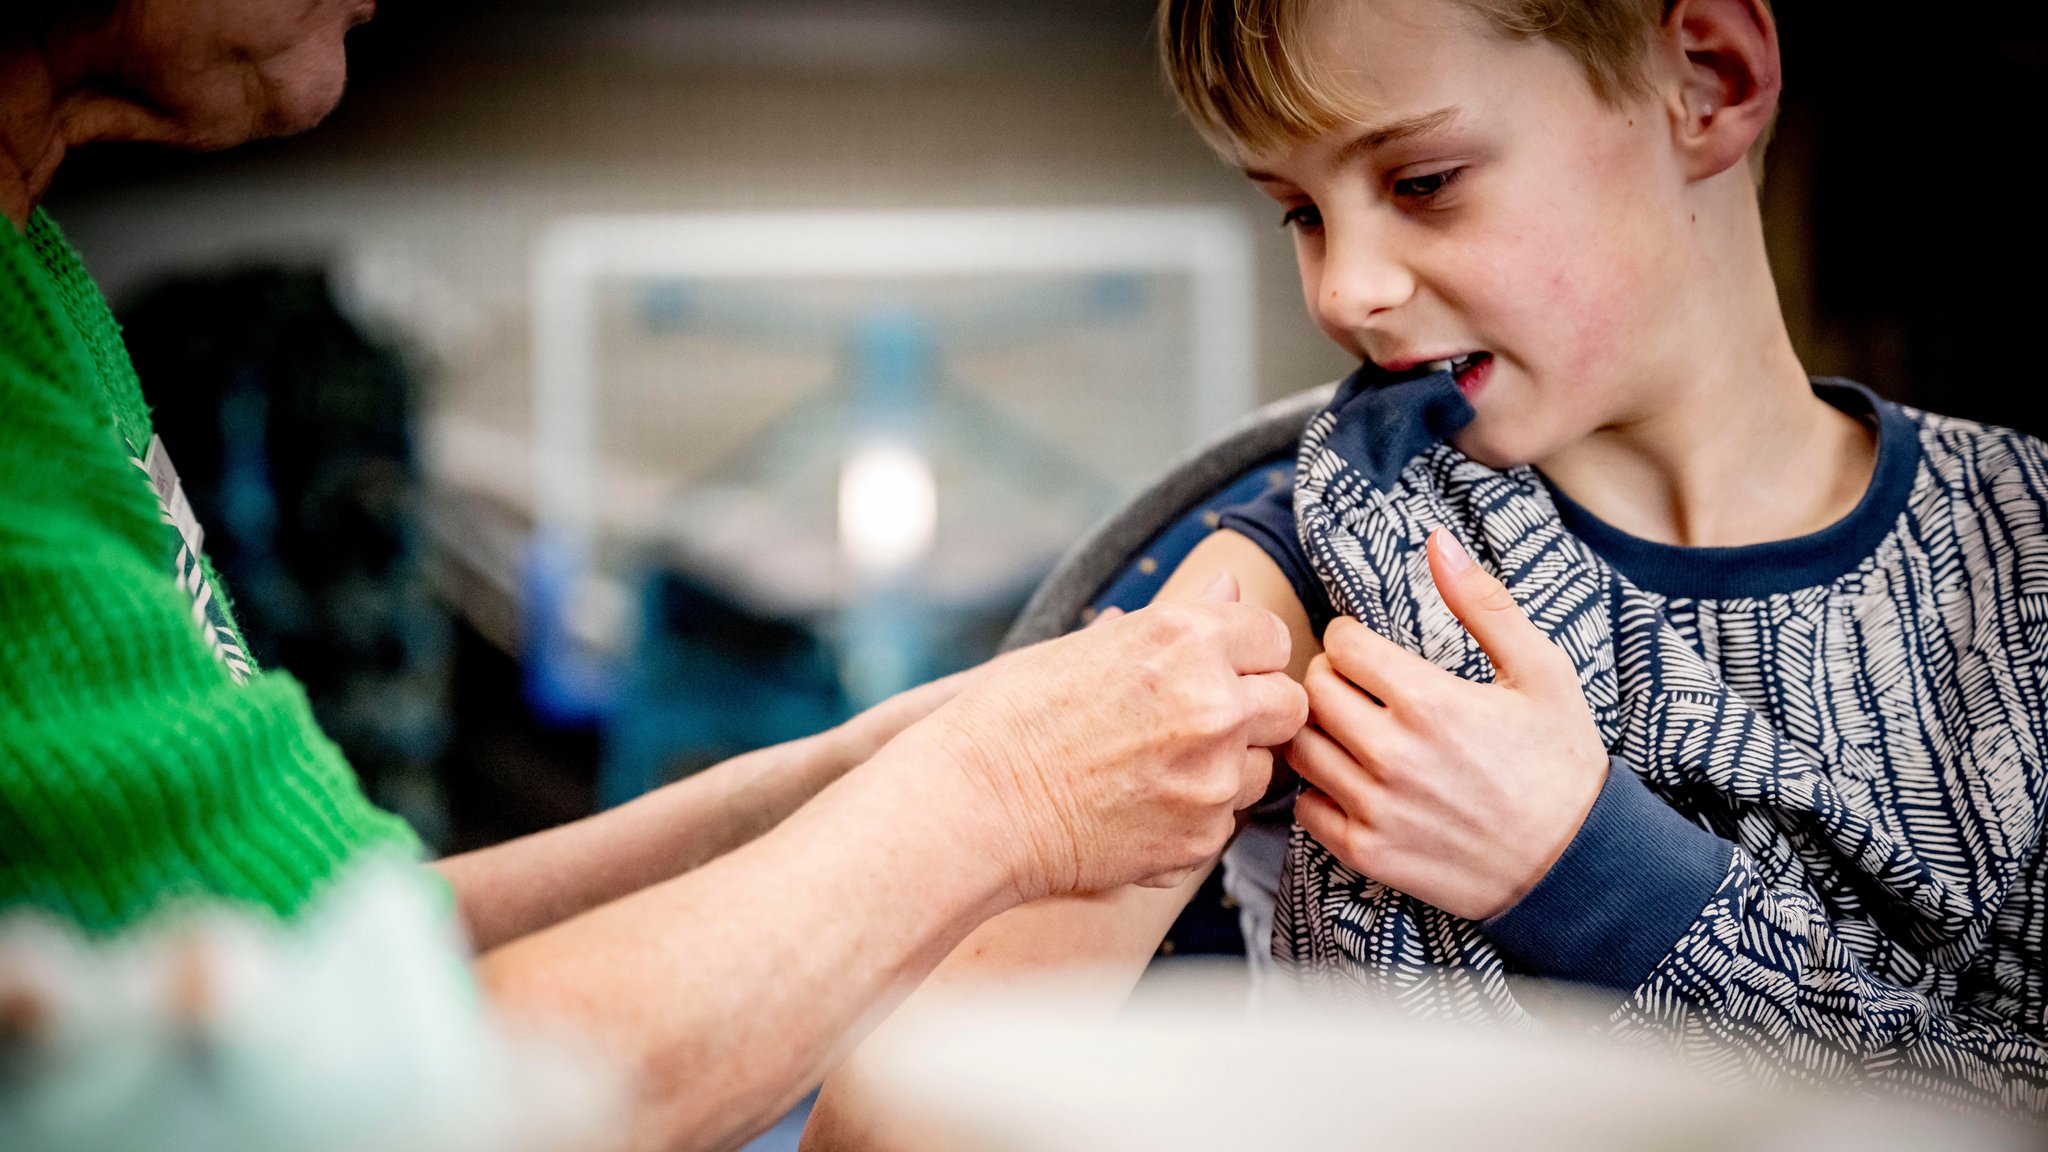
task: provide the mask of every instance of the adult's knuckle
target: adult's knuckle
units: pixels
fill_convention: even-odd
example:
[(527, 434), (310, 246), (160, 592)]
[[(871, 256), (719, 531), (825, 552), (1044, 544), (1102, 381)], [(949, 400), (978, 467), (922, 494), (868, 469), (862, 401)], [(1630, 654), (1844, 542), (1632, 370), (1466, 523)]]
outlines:
[(1423, 675), (1414, 678), (1401, 686), (1401, 691), (1385, 702), (1387, 706), (1402, 716), (1405, 721), (1418, 726), (1430, 727), (1455, 712), (1461, 694), (1470, 687), (1470, 683), (1449, 675)]
[(1231, 809), (1241, 789), (1241, 781), (1235, 769), (1219, 765), (1211, 771), (1204, 774), (1194, 793), (1194, 798), (1202, 809)]
[(1426, 783), (1427, 766), (1434, 760), (1423, 756), (1411, 745), (1403, 742), (1383, 750), (1373, 758), (1372, 772), (1376, 785), (1385, 792), (1403, 794), (1411, 792), (1418, 784)]
[(1188, 604), (1189, 615), (1186, 625), (1188, 641), (1209, 649), (1221, 649), (1232, 636), (1240, 631), (1244, 624), (1243, 607), (1239, 605), (1202, 605)]
[(1191, 734), (1205, 740), (1214, 740), (1236, 733), (1243, 724), (1242, 706), (1229, 692), (1205, 686), (1193, 692), (1187, 708), (1187, 725)]
[(1247, 757), (1239, 781), (1241, 796), (1248, 792), (1254, 801), (1266, 791), (1271, 782), (1275, 764), (1275, 757), (1270, 749), (1255, 749)]

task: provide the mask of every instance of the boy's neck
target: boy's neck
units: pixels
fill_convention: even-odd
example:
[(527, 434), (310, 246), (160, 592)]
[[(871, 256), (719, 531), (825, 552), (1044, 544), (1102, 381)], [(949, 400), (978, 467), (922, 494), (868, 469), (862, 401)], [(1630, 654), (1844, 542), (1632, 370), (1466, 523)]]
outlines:
[(1700, 261), (1694, 289), (1675, 314), (1681, 319), (1658, 380), (1647, 381), (1639, 410), (1534, 463), (1549, 481), (1601, 520), (1640, 539), (1681, 546), (1739, 546), (1792, 538), (1821, 530), (1852, 512), (1875, 472), (1876, 446), (1872, 430), (1815, 395), (1784, 326), (1752, 199), (1726, 216), (1727, 236), (1700, 238), (1725, 259)]

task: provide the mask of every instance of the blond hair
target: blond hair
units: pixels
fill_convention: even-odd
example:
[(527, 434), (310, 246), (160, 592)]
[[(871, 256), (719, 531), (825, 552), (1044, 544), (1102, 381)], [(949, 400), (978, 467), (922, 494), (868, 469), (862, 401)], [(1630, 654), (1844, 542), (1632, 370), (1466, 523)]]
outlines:
[[(1363, 111), (1308, 42), (1311, 14), (1333, 0), (1160, 0), (1159, 45), (1167, 74), (1184, 110), (1209, 143), (1225, 155), (1251, 153), (1305, 142), (1358, 118)], [(1671, 0), (1456, 0), (1479, 14), (1497, 33), (1516, 40), (1547, 39), (1577, 60), (1595, 94), (1615, 104), (1646, 93), (1645, 53), (1669, 11)], [(1767, 140), (1759, 139), (1751, 160), (1759, 163)]]

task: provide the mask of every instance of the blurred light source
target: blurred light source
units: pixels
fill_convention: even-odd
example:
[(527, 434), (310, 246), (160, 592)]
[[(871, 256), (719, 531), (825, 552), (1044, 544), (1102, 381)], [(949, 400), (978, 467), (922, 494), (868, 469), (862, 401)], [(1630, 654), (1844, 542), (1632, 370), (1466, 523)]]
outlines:
[(936, 483), (931, 467), (923, 456), (903, 445), (882, 443), (857, 448), (842, 466), (839, 489), (838, 526), (842, 555), (864, 576), (883, 576), (899, 572), (926, 556), (934, 541), (937, 517)]

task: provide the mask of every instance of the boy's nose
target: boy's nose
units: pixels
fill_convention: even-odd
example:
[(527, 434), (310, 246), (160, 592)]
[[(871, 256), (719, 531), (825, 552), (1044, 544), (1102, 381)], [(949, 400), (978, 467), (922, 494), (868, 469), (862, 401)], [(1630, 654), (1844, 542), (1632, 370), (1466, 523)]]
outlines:
[(1406, 303), (1416, 292), (1416, 280), (1406, 265), (1363, 237), (1355, 242), (1329, 244), (1325, 251), (1321, 272), (1311, 289), (1315, 295), (1309, 302), (1312, 311), (1326, 330), (1354, 333), (1369, 327), (1386, 312)]

